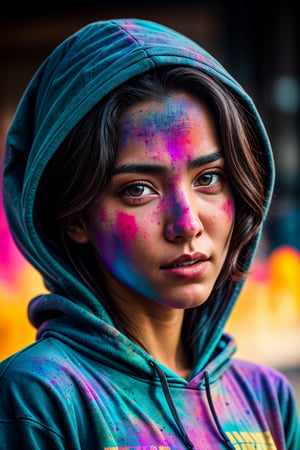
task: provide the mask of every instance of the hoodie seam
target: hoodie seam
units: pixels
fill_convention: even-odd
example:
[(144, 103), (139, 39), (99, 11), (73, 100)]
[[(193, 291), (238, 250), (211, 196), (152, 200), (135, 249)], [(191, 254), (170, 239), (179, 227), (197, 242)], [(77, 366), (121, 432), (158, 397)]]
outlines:
[(45, 425), (38, 421), (30, 417), (26, 416), (17, 416), (16, 418), (12, 419), (4, 419), (0, 418), (0, 423), (6, 424), (10, 424), (17, 423), (21, 421), (29, 422), (33, 423), (37, 425), (43, 429), (57, 436), (62, 442), (66, 443), (65, 437), (58, 433), (50, 427)]
[[(197, 59), (188, 55), (183, 52), (183, 54), (179, 54), (179, 52), (165, 53), (149, 54), (147, 50), (153, 48), (153, 46), (146, 46), (140, 43), (136, 36), (132, 33), (131, 33), (124, 27), (116, 21), (112, 21), (115, 25), (119, 27), (124, 33), (132, 38), (135, 42), (137, 46), (140, 50), (143, 50), (146, 55), (146, 57), (152, 60), (157, 57), (164, 57), (168, 56), (177, 57), (184, 57), (185, 59), (199, 63), (202, 68), (204, 66), (210, 69), (210, 71), (216, 72), (220, 76), (227, 79), (231, 83), (229, 84), (233, 83), (232, 77), (228, 74), (226, 72), (224, 68), (218, 70), (217, 66), (208, 64), (204, 61), (200, 61)], [(241, 90), (237, 82), (235, 80), (235, 86), (240, 90)], [(157, 66), (154, 61), (154, 66)], [(245, 95), (244, 91), (242, 95)]]

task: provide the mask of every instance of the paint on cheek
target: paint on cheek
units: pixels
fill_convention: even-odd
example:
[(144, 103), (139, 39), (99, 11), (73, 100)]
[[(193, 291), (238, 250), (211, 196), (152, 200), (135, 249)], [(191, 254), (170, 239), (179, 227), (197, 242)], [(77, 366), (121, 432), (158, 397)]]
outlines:
[(116, 215), (115, 226), (115, 234), (117, 234), (120, 241), (120, 244), (124, 252), (128, 253), (130, 252), (131, 244), (136, 237), (138, 230), (134, 216), (127, 214), (122, 211), (118, 211)]
[(230, 199), (223, 203), (221, 210), (225, 212), (228, 217), (228, 218), (230, 221), (233, 220), (234, 215), (235, 211), (234, 205), (232, 201)]

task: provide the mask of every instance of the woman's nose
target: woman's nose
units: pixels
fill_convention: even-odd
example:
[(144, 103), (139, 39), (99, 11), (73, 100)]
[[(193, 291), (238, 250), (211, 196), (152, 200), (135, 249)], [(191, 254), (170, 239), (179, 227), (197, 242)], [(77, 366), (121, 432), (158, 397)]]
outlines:
[(187, 197), (180, 195), (180, 198), (173, 198), (170, 202), (168, 208), (168, 220), (166, 224), (165, 231), (166, 238), (170, 241), (187, 240), (189, 241), (200, 236), (203, 232), (203, 225), (199, 216), (199, 212), (196, 205), (191, 203)]

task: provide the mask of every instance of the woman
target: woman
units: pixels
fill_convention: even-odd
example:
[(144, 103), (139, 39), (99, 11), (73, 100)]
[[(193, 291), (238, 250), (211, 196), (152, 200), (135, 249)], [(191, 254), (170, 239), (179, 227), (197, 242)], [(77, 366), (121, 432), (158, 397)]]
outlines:
[(273, 184), (273, 162), (269, 142), (261, 120), (251, 100), (220, 64), (196, 44), (176, 32), (158, 24), (140, 20), (112, 20), (88, 25), (63, 42), (42, 65), (25, 93), (8, 134), (4, 173), (4, 198), (7, 215), (14, 237), (22, 252), (40, 272), (50, 293), (32, 300), (29, 307), (30, 320), (38, 330), (36, 343), (1, 364), (0, 442), (3, 448), (58, 449), (221, 449), (225, 448), (296, 449), (299, 444), (299, 426), (292, 389), (286, 379), (275, 370), (232, 358), (235, 348), (234, 339), (222, 332), (253, 258), (270, 201)]

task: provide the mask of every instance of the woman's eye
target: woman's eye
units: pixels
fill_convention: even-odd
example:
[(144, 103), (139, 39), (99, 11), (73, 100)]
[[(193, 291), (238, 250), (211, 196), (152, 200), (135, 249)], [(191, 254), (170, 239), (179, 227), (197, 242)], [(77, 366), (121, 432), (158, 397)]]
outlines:
[(146, 185), (140, 184), (137, 184), (129, 186), (128, 187), (124, 189), (123, 193), (128, 196), (133, 197), (140, 197), (148, 195), (155, 193), (154, 192), (151, 188)]
[(223, 175), (219, 172), (207, 172), (205, 173), (200, 175), (197, 179), (195, 184), (197, 185), (195, 186), (211, 186), (216, 184), (221, 181), (220, 180), (222, 176)]

